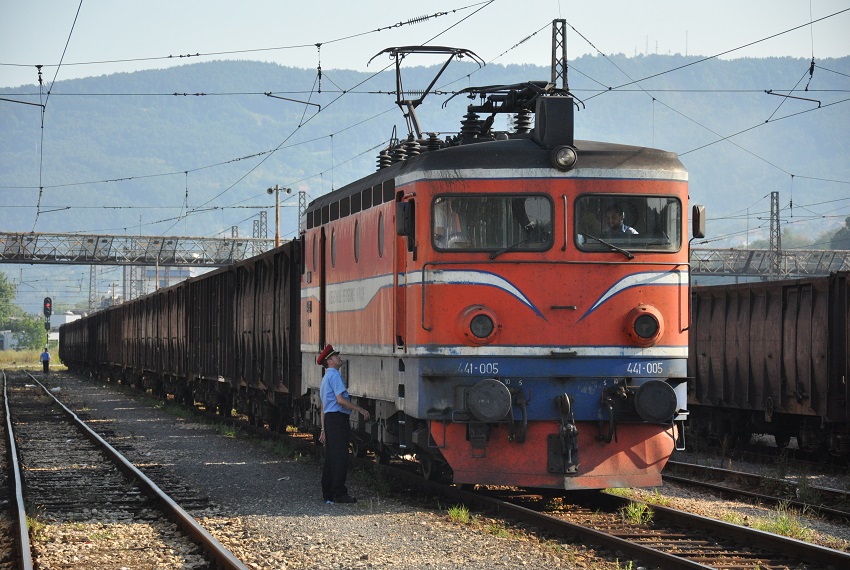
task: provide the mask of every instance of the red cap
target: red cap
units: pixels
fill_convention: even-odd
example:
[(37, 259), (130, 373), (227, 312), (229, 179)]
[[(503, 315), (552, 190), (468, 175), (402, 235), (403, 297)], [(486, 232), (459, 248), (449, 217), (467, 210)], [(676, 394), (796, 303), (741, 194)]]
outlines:
[(331, 356), (335, 354), (339, 354), (339, 351), (335, 350), (332, 345), (328, 344), (322, 351), (318, 356), (316, 361), (318, 365), (324, 365), (325, 361)]

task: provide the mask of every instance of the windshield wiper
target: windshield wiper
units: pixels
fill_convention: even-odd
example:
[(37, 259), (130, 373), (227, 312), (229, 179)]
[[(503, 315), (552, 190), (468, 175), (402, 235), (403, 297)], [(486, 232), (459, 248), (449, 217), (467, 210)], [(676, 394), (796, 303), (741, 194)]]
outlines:
[(617, 246), (610, 243), (598, 237), (586, 233), (582, 235), (595, 240), (602, 244), (607, 246), (613, 250), (619, 252), (631, 260), (635, 256), (630, 252)]
[(513, 249), (529, 241), (532, 236), (528, 234), (528, 236), (517, 242), (493, 252), (489, 255), (489, 259), (492, 260), (504, 253)]

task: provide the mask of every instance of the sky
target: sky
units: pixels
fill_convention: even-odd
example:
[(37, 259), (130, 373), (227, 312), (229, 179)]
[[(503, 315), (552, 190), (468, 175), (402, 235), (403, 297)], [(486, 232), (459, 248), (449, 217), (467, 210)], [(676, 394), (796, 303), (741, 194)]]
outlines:
[[(306, 3), (277, 0), (147, 0), (135, 3), (110, 0), (0, 0), (0, 89), (37, 83), (37, 65), (41, 65), (46, 82), (221, 59), (247, 59), (273, 62), (292, 67), (374, 71), (387, 63), (381, 57), (367, 66), (370, 59), (388, 46), (439, 45), (469, 49), (488, 63), (549, 65), (539, 55), (550, 52), (552, 19), (566, 19), (568, 60), (587, 54), (681, 54), (730, 58), (784, 56), (824, 59), (850, 55), (850, 0), (715, 0), (707, 3), (682, 0), (598, 0), (594, 2), (569, 2), (565, 0), (432, 1), (415, 4), (396, 1), (314, 0)], [(424, 66), (442, 62), (420, 55)]]

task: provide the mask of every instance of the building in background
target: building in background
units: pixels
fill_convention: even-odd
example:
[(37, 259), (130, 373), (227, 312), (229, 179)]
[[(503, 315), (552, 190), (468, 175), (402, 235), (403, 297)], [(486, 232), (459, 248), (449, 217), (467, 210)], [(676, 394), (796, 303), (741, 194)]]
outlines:
[(48, 332), (48, 344), (51, 346), (58, 346), (59, 338), (59, 327), (64, 324), (80, 319), (83, 315), (81, 314), (76, 314), (71, 311), (66, 311), (60, 314), (54, 313), (50, 318), (50, 323), (51, 327)]
[(0, 332), (0, 350), (10, 350), (15, 348), (19, 345), (16, 337), (14, 333), (10, 330), (4, 330)]

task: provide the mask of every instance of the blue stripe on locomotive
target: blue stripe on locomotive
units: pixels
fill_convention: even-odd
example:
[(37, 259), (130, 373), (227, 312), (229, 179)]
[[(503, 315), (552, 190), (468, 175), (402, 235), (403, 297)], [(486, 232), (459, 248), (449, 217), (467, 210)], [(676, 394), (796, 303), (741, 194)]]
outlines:
[[(588, 421), (607, 420), (607, 413), (601, 405), (602, 390), (612, 388), (625, 377), (632, 378), (631, 385), (636, 386), (653, 379), (681, 379), (680, 388), (676, 390), (680, 409), (686, 409), (685, 380), (688, 362), (683, 358), (659, 358), (647, 359), (625, 358), (583, 358), (566, 361), (562, 358), (526, 358), (518, 357), (478, 358), (439, 357), (433, 358), (408, 360), (407, 373), (416, 373), (416, 366), (422, 380), (416, 395), (418, 414), (420, 418), (450, 419), (456, 400), (456, 386), (471, 387), (483, 378), (495, 378), (504, 383), (511, 390), (522, 390), (527, 401), (527, 420), (532, 421), (550, 421), (560, 419), (555, 404), (555, 396), (568, 393), (573, 401), (573, 412), (576, 421)], [(646, 366), (652, 364), (653, 372), (643, 371), (640, 377), (625, 373), (629, 366)], [(521, 420), (520, 410), (515, 404), (513, 411), (515, 420)], [(493, 363), (497, 363), (498, 373), (492, 373)], [(412, 400), (412, 394), (408, 394), (408, 401)]]

